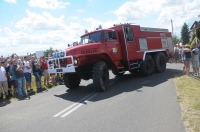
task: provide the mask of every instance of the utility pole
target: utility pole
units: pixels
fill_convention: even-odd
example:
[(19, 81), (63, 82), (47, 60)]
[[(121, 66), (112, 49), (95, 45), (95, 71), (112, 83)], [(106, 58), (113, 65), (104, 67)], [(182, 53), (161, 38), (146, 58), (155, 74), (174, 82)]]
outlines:
[(173, 20), (171, 18), (171, 22), (172, 32), (172, 36), (173, 34), (173, 28), (174, 30), (173, 25)]

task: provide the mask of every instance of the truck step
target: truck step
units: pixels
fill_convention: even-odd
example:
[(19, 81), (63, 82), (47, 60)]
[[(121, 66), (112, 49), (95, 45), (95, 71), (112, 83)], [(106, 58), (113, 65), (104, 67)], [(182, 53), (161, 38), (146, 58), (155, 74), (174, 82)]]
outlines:
[(131, 63), (130, 66), (131, 69), (136, 69), (140, 67), (140, 64), (138, 63)]

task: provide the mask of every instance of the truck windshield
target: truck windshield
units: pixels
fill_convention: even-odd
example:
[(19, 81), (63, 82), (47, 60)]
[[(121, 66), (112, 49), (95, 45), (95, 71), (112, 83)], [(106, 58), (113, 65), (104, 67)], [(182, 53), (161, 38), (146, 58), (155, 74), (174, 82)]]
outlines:
[(95, 33), (82, 37), (81, 36), (80, 44), (84, 44), (97, 42), (101, 42), (103, 39), (103, 32), (95, 32)]

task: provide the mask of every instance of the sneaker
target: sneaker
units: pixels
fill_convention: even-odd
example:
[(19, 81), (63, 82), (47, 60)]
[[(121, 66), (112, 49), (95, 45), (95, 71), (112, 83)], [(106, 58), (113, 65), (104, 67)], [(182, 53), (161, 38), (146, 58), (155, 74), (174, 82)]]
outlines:
[(46, 90), (46, 89), (41, 87), (40, 90), (42, 91)]
[(8, 95), (6, 95), (6, 99), (10, 100), (8, 99), (12, 98)]
[(18, 96), (18, 98), (17, 96), (18, 100), (24, 100), (25, 99), (24, 96)]
[(3, 92), (0, 96), (0, 99), (3, 99)]
[(39, 88), (37, 88), (37, 93), (41, 92), (41, 89)]

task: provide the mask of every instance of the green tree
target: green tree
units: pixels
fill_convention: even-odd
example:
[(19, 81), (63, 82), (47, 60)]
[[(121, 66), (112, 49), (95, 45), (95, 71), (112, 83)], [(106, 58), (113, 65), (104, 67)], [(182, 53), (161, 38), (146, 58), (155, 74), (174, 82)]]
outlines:
[(181, 39), (184, 46), (186, 44), (189, 43), (189, 37), (190, 39), (189, 34), (189, 28), (187, 24), (185, 22), (183, 26), (182, 25), (181, 34)]
[(178, 36), (174, 35), (172, 36), (173, 40), (173, 43), (174, 45), (180, 43), (181, 41), (181, 40)]
[(53, 53), (53, 48), (51, 47), (45, 51), (44, 54), (47, 58), (49, 54)]

